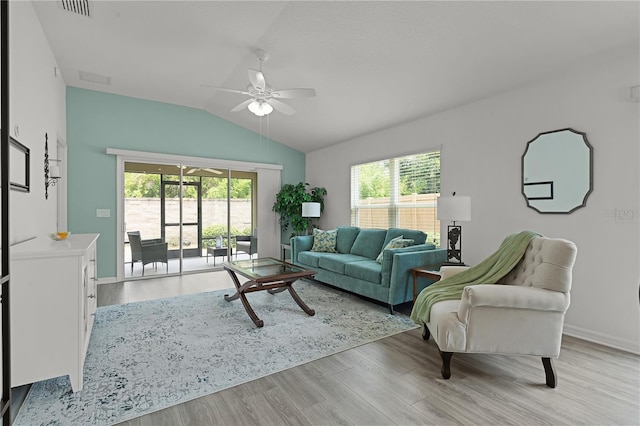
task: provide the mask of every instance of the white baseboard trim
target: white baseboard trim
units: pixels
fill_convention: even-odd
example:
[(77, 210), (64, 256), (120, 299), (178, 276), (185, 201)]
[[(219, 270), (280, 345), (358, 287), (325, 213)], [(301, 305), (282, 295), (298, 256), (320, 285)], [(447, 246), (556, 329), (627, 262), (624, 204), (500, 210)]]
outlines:
[(116, 277), (107, 277), (103, 278), (99, 278), (97, 282), (97, 285), (104, 284), (116, 283), (117, 282)]
[(640, 355), (640, 345), (636, 342), (607, 335), (571, 325), (565, 324), (563, 334), (603, 345), (635, 354)]

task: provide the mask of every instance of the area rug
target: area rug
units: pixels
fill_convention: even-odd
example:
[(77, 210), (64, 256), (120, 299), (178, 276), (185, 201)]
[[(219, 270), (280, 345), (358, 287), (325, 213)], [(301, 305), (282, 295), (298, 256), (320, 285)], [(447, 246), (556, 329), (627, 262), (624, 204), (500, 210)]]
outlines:
[(222, 298), (229, 290), (98, 308), (84, 368), (84, 386), (81, 392), (73, 393), (67, 376), (34, 383), (13, 424), (17, 426), (50, 425), (111, 425), (221, 390), (416, 327), (406, 315), (390, 315), (387, 308), (313, 282), (300, 281), (293, 286), (301, 297), (317, 313), (312, 318), (302, 311), (286, 291), (273, 295), (263, 291), (247, 294), (248, 298), (256, 313), (264, 322), (264, 328), (256, 328), (239, 301), (227, 302)]

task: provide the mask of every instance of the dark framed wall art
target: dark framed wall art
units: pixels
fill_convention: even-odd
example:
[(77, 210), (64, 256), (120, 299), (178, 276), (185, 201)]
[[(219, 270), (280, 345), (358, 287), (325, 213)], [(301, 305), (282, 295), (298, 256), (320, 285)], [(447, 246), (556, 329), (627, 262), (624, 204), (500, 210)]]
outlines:
[(10, 188), (14, 190), (25, 192), (30, 192), (30, 149), (13, 138), (11, 136), (10, 141)]

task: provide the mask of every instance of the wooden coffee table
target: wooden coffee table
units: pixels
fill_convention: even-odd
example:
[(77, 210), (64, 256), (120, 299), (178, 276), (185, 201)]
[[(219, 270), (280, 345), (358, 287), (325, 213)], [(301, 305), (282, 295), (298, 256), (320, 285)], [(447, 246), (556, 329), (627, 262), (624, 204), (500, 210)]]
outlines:
[[(317, 271), (308, 270), (274, 258), (260, 258), (223, 263), (224, 269), (229, 273), (237, 290), (235, 294), (223, 296), (227, 302), (240, 298), (247, 313), (257, 327), (263, 327), (264, 323), (254, 312), (245, 295), (247, 293), (266, 290), (272, 294), (278, 293), (287, 290), (299, 306), (310, 316), (315, 315), (315, 311), (306, 305), (292, 287), (293, 283), (301, 278), (312, 278)], [(243, 284), (239, 283), (238, 275), (250, 279)]]

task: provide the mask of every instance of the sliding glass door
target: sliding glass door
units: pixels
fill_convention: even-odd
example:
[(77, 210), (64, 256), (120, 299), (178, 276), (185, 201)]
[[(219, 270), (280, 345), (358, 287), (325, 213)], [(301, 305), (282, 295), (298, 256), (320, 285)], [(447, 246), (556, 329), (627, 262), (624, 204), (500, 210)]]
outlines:
[[(174, 165), (125, 162), (124, 218), (126, 231), (125, 240), (124, 275), (125, 279), (198, 271), (206, 271), (220, 268), (221, 263), (237, 256), (236, 236), (251, 237), (255, 232), (255, 201), (256, 173), (178, 164)], [(157, 240), (166, 245), (166, 263), (156, 261), (146, 264), (135, 240), (128, 238), (130, 232), (139, 234), (143, 252), (151, 240)], [(240, 246), (240, 257), (256, 256), (257, 246), (254, 240), (254, 246), (249, 251)]]
[(219, 266), (221, 262), (229, 260), (232, 248), (228, 241), (230, 241), (228, 229), (229, 198), (228, 193), (229, 171), (210, 168), (199, 170), (202, 187), (201, 193), (202, 195), (202, 215), (201, 219), (202, 227), (202, 246), (203, 254), (206, 258), (204, 265), (208, 268)]
[(162, 175), (161, 196), (161, 236), (168, 244), (168, 258), (179, 258), (182, 250), (182, 257), (193, 257), (200, 256), (202, 246), (200, 237), (202, 226), (202, 205), (201, 182), (197, 179), (183, 178), (182, 187), (176, 176)]
[(257, 248), (257, 235), (255, 203), (255, 197), (256, 177), (254, 173), (233, 172), (230, 187), (230, 225), (234, 248), (233, 259), (245, 259), (257, 257), (258, 253)]

